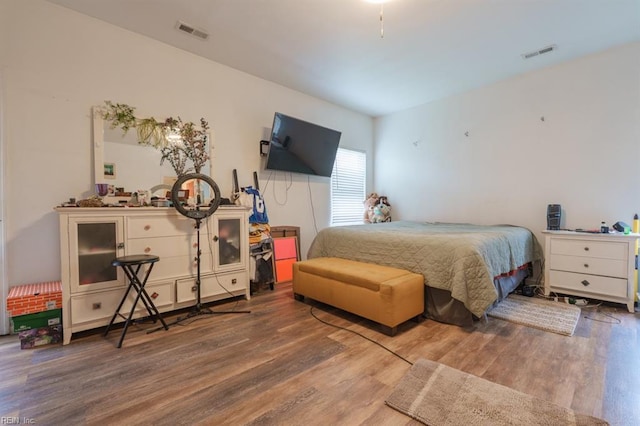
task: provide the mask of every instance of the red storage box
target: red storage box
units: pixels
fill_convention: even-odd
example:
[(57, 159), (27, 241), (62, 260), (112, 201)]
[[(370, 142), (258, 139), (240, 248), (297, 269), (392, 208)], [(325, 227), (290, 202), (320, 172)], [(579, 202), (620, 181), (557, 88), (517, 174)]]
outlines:
[(279, 283), (289, 281), (291, 281), (293, 277), (293, 269), (292, 265), (299, 259), (297, 241), (297, 237), (281, 237), (273, 239), (274, 243), (275, 262), (276, 282)]
[(53, 309), (62, 309), (62, 290), (60, 281), (28, 284), (11, 287), (7, 299), (7, 311), (11, 317), (40, 312)]

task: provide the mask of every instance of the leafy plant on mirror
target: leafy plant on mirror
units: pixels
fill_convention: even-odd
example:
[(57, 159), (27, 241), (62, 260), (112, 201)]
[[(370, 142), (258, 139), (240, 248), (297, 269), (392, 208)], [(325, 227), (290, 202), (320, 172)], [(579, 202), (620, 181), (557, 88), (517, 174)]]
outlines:
[[(204, 118), (200, 118), (200, 129), (192, 122), (183, 122), (181, 118), (170, 117), (162, 121), (158, 121), (154, 117), (138, 118), (134, 116), (135, 108), (126, 104), (114, 103), (110, 101), (105, 101), (105, 106), (98, 108), (103, 119), (111, 123), (111, 128), (120, 127), (125, 135), (130, 128), (137, 128), (138, 144), (151, 146), (161, 151), (161, 166), (166, 160), (170, 163), (176, 173), (179, 177), (193, 170), (198, 174), (210, 157), (207, 148), (209, 124)], [(193, 164), (193, 168), (186, 166), (189, 159)]]
[(123, 130), (123, 134), (126, 134), (130, 128), (137, 126), (137, 120), (134, 114), (135, 108), (125, 104), (115, 103), (115, 104), (110, 101), (105, 101), (105, 107), (100, 108), (100, 112), (103, 119), (111, 123), (111, 128), (119, 127)]
[(144, 145), (148, 145), (158, 149), (164, 147), (167, 143), (164, 126), (162, 122), (159, 122), (153, 117), (138, 119), (136, 124), (138, 139), (138, 143)]

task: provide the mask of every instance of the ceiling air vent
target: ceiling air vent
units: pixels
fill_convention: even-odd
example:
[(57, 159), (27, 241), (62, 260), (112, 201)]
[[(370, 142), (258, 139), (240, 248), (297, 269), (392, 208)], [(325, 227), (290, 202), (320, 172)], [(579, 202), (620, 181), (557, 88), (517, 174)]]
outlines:
[(522, 54), (523, 59), (529, 59), (533, 57), (552, 52), (552, 51), (557, 50), (557, 45), (551, 45), (538, 50)]
[(177, 29), (188, 34), (200, 39), (205, 40), (209, 37), (209, 34), (205, 31), (180, 21), (177, 21), (176, 28)]

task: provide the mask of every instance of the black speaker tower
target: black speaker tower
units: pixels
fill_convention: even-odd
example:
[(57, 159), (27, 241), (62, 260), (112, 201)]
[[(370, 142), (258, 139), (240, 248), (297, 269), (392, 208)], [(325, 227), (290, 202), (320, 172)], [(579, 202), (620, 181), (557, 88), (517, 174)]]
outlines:
[(547, 207), (547, 230), (559, 230), (561, 221), (561, 204), (549, 204)]

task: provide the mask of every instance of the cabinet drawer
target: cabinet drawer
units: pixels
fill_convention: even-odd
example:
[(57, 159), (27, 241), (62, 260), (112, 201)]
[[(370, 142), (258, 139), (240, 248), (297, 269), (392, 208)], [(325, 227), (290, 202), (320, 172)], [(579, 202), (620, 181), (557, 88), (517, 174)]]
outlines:
[[(150, 275), (150, 280), (160, 280), (164, 279), (191, 276), (196, 276), (197, 272), (197, 263), (194, 256), (187, 256), (165, 257), (160, 256), (160, 261), (156, 262), (153, 270)], [(203, 255), (201, 258), (201, 273), (209, 273), (213, 270), (212, 263), (212, 257), (209, 255)]]
[(203, 280), (203, 297), (214, 295), (225, 295), (232, 296), (227, 293), (229, 292), (236, 294), (240, 291), (247, 291), (249, 284), (249, 280), (248, 275), (245, 270), (237, 272), (220, 274), (210, 276)]
[[(214, 296), (221, 295), (225, 297), (240, 295), (247, 290), (249, 283), (246, 271), (240, 271), (236, 272), (214, 275), (201, 276), (201, 298), (203, 299)], [(196, 300), (196, 296), (195, 277), (191, 278), (178, 280), (176, 284), (176, 299), (177, 303), (181, 303)]]
[(104, 325), (107, 325), (109, 320), (113, 315), (126, 289), (121, 287), (121, 289), (76, 296), (71, 296), (71, 321), (73, 325), (100, 320), (104, 320)]
[[(81, 324), (96, 321), (102, 321), (106, 326), (112, 317), (127, 288), (109, 291), (71, 297), (71, 320), (73, 325)], [(164, 307), (171, 308), (174, 302), (173, 281), (144, 286), (158, 310), (162, 311)], [(132, 306), (137, 294), (133, 289), (131, 289), (121, 309), (120, 313), (126, 317)], [(136, 306), (136, 312), (133, 316), (147, 316), (148, 313), (141, 299)], [(124, 320), (122, 317), (117, 317), (115, 322), (120, 322)]]
[[(197, 236), (191, 236), (183, 235), (181, 236), (158, 237), (150, 238), (128, 239), (126, 245), (127, 253), (134, 254), (151, 254), (159, 256), (161, 259), (165, 257), (184, 256), (189, 256), (195, 258), (197, 254)], [(210, 253), (213, 242), (210, 243), (201, 236), (201, 241), (200, 248), (203, 255)]]
[(626, 261), (628, 254), (628, 245), (625, 241), (620, 243), (614, 242), (583, 240), (552, 238), (550, 244), (551, 255), (565, 255), (574, 256), (593, 257), (609, 259), (616, 259)]
[[(133, 217), (127, 218), (127, 238), (143, 238), (167, 236), (191, 235), (195, 236), (196, 232), (193, 220), (182, 216), (161, 216), (157, 217)], [(206, 222), (201, 226), (201, 234), (206, 234)]]
[[(161, 283), (149, 284), (145, 286), (145, 290), (151, 298), (155, 306), (161, 311), (163, 307), (172, 306), (174, 301), (173, 282), (165, 282)], [(137, 293), (132, 289), (129, 293), (127, 299), (123, 305), (121, 312), (125, 317), (133, 305)], [(141, 300), (140, 300), (136, 306), (136, 313), (144, 316), (149, 315), (145, 307)]]
[(586, 274), (599, 275), (622, 278), (626, 279), (628, 265), (626, 261), (622, 260), (578, 256), (554, 255), (549, 258), (549, 265), (550, 269), (571, 272), (576, 272)]
[(618, 278), (606, 277), (594, 275), (583, 274), (552, 270), (549, 274), (550, 280), (550, 288), (555, 291), (567, 290), (567, 293), (572, 294), (572, 290), (584, 293), (590, 293), (596, 295), (603, 295), (623, 298), (627, 298), (627, 280)]

